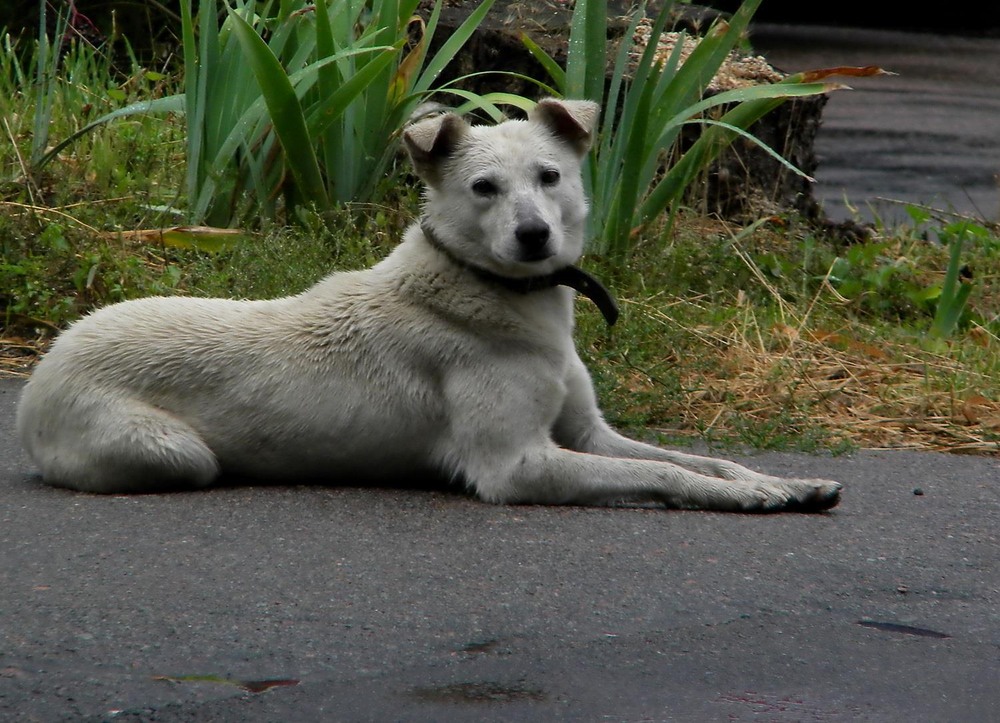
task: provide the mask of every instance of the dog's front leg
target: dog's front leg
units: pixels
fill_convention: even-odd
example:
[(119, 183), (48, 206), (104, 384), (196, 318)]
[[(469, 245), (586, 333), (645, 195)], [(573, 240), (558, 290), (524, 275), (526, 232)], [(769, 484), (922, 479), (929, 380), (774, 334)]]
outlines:
[(796, 480), (758, 481), (728, 481), (700, 474), (671, 463), (639, 459), (615, 458), (570, 451), (552, 444), (537, 446), (523, 452), (517, 461), (506, 465), (493, 463), (477, 470), (469, 470), (466, 475), (479, 495), (489, 501), (505, 503), (600, 505), (621, 501), (662, 503), (667, 507), (727, 511), (766, 512), (785, 510), (821, 510), (836, 504), (835, 483), (816, 483)]
[(670, 462), (702, 474), (723, 479), (741, 479), (752, 481), (761, 475), (730, 462), (662, 449), (656, 446), (636, 441), (622, 435), (609, 426), (600, 412), (589, 374), (579, 357), (573, 357), (565, 382), (566, 393), (562, 408), (553, 428), (553, 438), (559, 445), (576, 451), (605, 456)]
[(667, 462), (698, 474), (723, 480), (778, 485), (785, 483), (815, 485), (835, 491), (841, 489), (839, 483), (823, 480), (788, 480), (760, 473), (733, 462), (665, 449), (633, 440), (618, 433), (606, 423), (598, 407), (590, 376), (578, 356), (572, 362), (566, 380), (566, 396), (560, 413), (553, 428), (553, 437), (558, 444), (568, 449), (600, 456)]

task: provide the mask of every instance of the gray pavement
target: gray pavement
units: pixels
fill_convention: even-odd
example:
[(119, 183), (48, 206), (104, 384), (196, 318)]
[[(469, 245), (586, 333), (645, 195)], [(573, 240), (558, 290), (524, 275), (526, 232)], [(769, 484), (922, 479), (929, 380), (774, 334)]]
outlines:
[(864, 452), (833, 458), (771, 453), (739, 458), (771, 473), (828, 476), (846, 483), (843, 504), (830, 514), (754, 516), (638, 509), (494, 507), (445, 491), (308, 487), (226, 488), (187, 494), (100, 497), (53, 489), (39, 483), (13, 435), (13, 411), (21, 382), (0, 379), (0, 720), (249, 721), (659, 721), (663, 720), (872, 721), (995, 721), (1000, 700), (1000, 465), (996, 459), (903, 452)]
[(815, 141), (818, 164), (814, 194), (832, 219), (841, 220), (857, 215), (867, 221), (912, 222), (902, 205), (880, 199), (919, 203), (995, 221), (1000, 220), (1000, 85), (995, 79), (1000, 60), (1000, 38), (841, 28), (755, 24), (752, 44), (774, 65), (787, 72), (848, 65), (877, 65), (899, 75), (845, 80), (854, 90), (833, 92), (823, 111), (822, 125)]

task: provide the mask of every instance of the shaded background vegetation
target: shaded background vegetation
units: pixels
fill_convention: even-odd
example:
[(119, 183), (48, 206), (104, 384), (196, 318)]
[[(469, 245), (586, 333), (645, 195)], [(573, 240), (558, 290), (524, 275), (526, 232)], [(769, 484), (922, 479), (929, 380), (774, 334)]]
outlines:
[[(989, 2), (967, 2), (952, 6), (913, 3), (902, 0), (888, 0), (874, 3), (861, 0), (842, 0), (836, 3), (805, 3), (800, 0), (767, 0), (755, 16), (759, 22), (833, 25), (984, 35), (1000, 35), (1000, 4)], [(180, 14), (173, 2), (141, 2), (137, 0), (76, 0), (75, 8), (90, 19), (105, 36), (113, 36), (115, 29), (141, 48), (167, 46), (177, 41), (180, 34)], [(34, 0), (8, 0), (0, 6), (0, 25), (18, 33), (28, 30), (32, 35), (37, 31), (38, 5)], [(740, 6), (740, 0), (706, 0), (697, 4), (733, 13)], [(65, 4), (66, 0), (52, 0), (53, 9)]]

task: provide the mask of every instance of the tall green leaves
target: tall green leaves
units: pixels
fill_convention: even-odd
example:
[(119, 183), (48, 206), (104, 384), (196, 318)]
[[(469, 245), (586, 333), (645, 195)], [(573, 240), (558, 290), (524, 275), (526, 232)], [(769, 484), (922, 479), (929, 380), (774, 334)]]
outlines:
[(185, 15), (186, 65), (199, 71), (186, 90), (189, 121), (189, 192), (192, 221), (227, 222), (242, 199), (251, 197), (269, 214), (274, 213), (277, 199), (283, 196), (289, 207), (308, 202), (324, 208), (327, 204), (368, 198), (394, 157), (396, 132), (430, 90), (432, 82), (477, 27), (495, 0), (484, 1), (429, 61), (427, 50), (440, 16), (441, 0), (435, 4), (426, 23), (416, 15), (418, 0), (321, 0), (314, 4), (301, 0), (284, 0), (278, 5), (238, 0), (218, 28), (215, 19), (216, 0), (200, 0), (197, 59), (187, 58), (194, 43), (194, 29), (189, 10)]
[[(237, 12), (231, 10), (223, 29), (229, 30), (238, 41), (238, 45), (232, 49), (234, 54), (240, 53), (260, 90), (260, 99), (249, 95), (251, 117), (258, 123), (265, 117), (269, 126), (266, 130), (273, 133), (284, 152), (283, 164), (291, 175), (297, 193), (303, 200), (325, 206), (329, 200), (302, 106), (290, 78), (278, 57), (252, 26)], [(247, 139), (241, 139), (241, 148), (251, 173), (252, 183), (258, 190), (275, 191), (282, 179), (270, 177), (269, 168), (257, 166), (262, 159), (254, 158), (254, 146), (245, 144)], [(232, 107), (218, 108), (218, 96), (213, 94), (212, 111), (232, 112)], [(288, 42), (284, 34), (279, 31), (274, 35), (283, 44)], [(232, 76), (227, 73), (230, 83), (219, 87), (220, 91), (232, 85)], [(200, 130), (189, 125), (189, 134), (193, 135)], [(203, 27), (201, 38), (209, 37), (210, 33)], [(188, 90), (188, 104), (192, 108), (192, 94)], [(202, 107), (196, 107), (199, 116), (204, 117)], [(228, 164), (228, 154), (218, 160)], [(209, 65), (204, 62), (198, 67), (202, 70)], [(237, 98), (241, 95), (241, 88), (236, 88)], [(213, 57), (208, 48), (205, 57)], [(264, 101), (264, 108), (260, 108), (259, 99)], [(202, 8), (202, 19), (206, 15)]]
[[(437, 27), (443, 0), (436, 0), (426, 23), (416, 15), (419, 0), (231, 0), (220, 15), (218, 0), (198, 0), (196, 15), (192, 0), (181, 0), (185, 76), (184, 94), (131, 105), (95, 120), (40, 158), (36, 166), (42, 167), (71, 142), (98, 126), (128, 115), (163, 112), (185, 113), (187, 121), (186, 215), (190, 223), (225, 226), (251, 215), (275, 215), (282, 200), (290, 210), (305, 202), (322, 208), (329, 204), (368, 198), (396, 153), (396, 133), (418, 104), (429, 95), (435, 79), (477, 28), (496, 0), (482, 2), (430, 58), (428, 47)], [(437, 90), (456, 94), (469, 104), (483, 106), (497, 114), (489, 99), (455, 89)]]
[[(341, 82), (323, 98), (316, 89), (323, 69), (336, 63), (349, 63), (352, 56), (363, 55), (373, 58), (372, 70), (388, 69), (399, 47), (378, 40), (395, 40), (395, 24), (383, 32), (372, 29), (355, 36), (355, 22), (360, 22), (358, 3), (343, 2), (331, 17), (324, 1), (309, 7), (304, 2), (258, 3), (241, 0), (227, 10), (220, 25), (217, 19), (217, 0), (200, 0), (196, 24), (191, 12), (191, 0), (181, 3), (186, 74), (185, 105), (188, 122), (188, 217), (191, 222), (224, 225), (251, 211), (273, 216), (282, 197), (291, 207), (304, 202), (324, 207), (330, 202), (328, 179), (321, 166), (319, 119), (340, 114), (366, 90), (364, 82)], [(326, 43), (320, 48), (319, 38), (337, 32), (341, 44)]]
[(961, 222), (950, 225), (941, 231), (942, 240), (947, 242), (949, 249), (949, 261), (943, 282), (936, 296), (935, 313), (931, 328), (932, 334), (938, 338), (948, 338), (955, 332), (967, 311), (967, 304), (973, 288), (971, 280), (964, 277), (963, 250), (967, 240), (976, 241), (976, 230), (982, 228), (969, 222)]
[[(192, 221), (227, 221), (240, 197), (249, 194), (271, 214), (280, 191), (290, 207), (305, 202), (319, 205), (367, 198), (395, 155), (397, 131), (429, 91), (434, 80), (481, 22), (495, 0), (483, 2), (429, 60), (427, 50), (440, 18), (441, 0), (436, 2), (426, 23), (416, 15), (418, 0), (321, 0), (313, 4), (303, 0), (284, 0), (278, 5), (240, 0), (229, 10), (220, 28), (215, 27), (216, 0), (200, 0), (197, 58), (186, 65), (198, 69), (197, 80), (188, 86), (190, 147), (189, 188)], [(193, 44), (193, 26), (189, 11), (185, 16), (186, 57)]]
[[(806, 76), (794, 76), (780, 83), (728, 91), (705, 97), (705, 89), (742, 36), (761, 0), (746, 0), (729, 21), (715, 24), (682, 63), (682, 42), (664, 59), (657, 58), (657, 41), (664, 29), (674, 3), (666, 1), (653, 24), (648, 45), (636, 61), (633, 37), (645, 8), (635, 13), (616, 54), (609, 78), (607, 69), (606, 0), (578, 0), (574, 11), (566, 71), (562, 74), (537, 46), (526, 39), (526, 45), (549, 70), (558, 89), (567, 97), (581, 97), (603, 102), (604, 118), (587, 179), (593, 202), (590, 235), (596, 250), (621, 258), (628, 253), (632, 236), (677, 201), (698, 173), (737, 136), (752, 137), (744, 130), (787, 98), (826, 92), (836, 86), (818, 82), (806, 82)], [(665, 154), (676, 144), (683, 126), (691, 122), (706, 126), (698, 141), (669, 168), (663, 169)], [(703, 117), (707, 110), (720, 107), (728, 109), (718, 121)]]
[(56, 44), (53, 48), (48, 36), (45, 2), (39, 5), (39, 40), (36, 53), (36, 99), (30, 163), (34, 166), (43, 155), (48, 140), (55, 92), (54, 88), (56, 81), (62, 39), (65, 33), (67, 22), (61, 13), (57, 19), (55, 31)]

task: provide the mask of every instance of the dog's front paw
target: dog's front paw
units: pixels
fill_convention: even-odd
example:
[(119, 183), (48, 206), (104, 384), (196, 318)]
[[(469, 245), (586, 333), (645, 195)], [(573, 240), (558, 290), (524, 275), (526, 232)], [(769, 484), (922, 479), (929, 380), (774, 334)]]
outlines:
[(764, 482), (754, 486), (761, 500), (760, 506), (751, 504), (746, 511), (776, 512), (781, 511), (817, 512), (835, 507), (839, 503), (842, 485), (835, 481), (820, 479), (790, 479)]
[(699, 484), (686, 486), (672, 494), (664, 494), (662, 501), (669, 507), (676, 508), (758, 513), (766, 513), (787, 511), (816, 512), (832, 508), (838, 504), (842, 485), (834, 481), (819, 479), (788, 479), (760, 476), (754, 481), (722, 481), (716, 478), (696, 477)]

